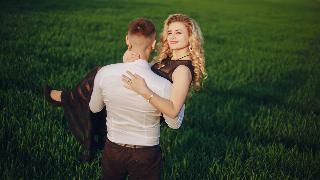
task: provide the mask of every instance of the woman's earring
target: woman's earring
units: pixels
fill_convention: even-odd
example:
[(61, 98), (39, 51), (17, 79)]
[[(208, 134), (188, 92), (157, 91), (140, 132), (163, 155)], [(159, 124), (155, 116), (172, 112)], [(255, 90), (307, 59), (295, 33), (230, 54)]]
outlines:
[(189, 47), (188, 47), (190, 52), (192, 52), (193, 49), (192, 48), (190, 44)]

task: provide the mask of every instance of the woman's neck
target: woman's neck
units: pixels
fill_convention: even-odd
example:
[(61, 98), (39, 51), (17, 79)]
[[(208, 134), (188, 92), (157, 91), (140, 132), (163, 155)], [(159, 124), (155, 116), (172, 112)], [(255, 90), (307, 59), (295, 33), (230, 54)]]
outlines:
[[(190, 59), (190, 56), (187, 56), (190, 54), (188, 50), (188, 47), (180, 49), (176, 50), (173, 50), (172, 54), (173, 56), (172, 55), (172, 60), (181, 60)], [(182, 59), (179, 59), (180, 58)]]

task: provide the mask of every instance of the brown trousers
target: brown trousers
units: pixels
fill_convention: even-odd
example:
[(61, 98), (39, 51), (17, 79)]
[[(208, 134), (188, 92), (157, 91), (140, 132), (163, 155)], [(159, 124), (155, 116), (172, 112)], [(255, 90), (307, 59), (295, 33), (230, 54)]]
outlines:
[(121, 146), (107, 139), (106, 142), (103, 153), (102, 162), (102, 180), (125, 180), (127, 176), (131, 179), (152, 180), (157, 180), (161, 179), (162, 163), (162, 156), (161, 149), (159, 145), (149, 147), (141, 148), (133, 148)]

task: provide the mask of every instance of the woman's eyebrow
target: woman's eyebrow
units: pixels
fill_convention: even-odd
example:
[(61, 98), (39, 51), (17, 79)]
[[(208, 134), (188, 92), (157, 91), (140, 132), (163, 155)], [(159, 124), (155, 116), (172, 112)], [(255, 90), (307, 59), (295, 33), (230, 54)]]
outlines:
[(181, 32), (183, 30), (179, 29), (174, 29), (176, 30), (169, 30), (166, 32), (173, 32), (171, 31), (177, 32)]
[[(181, 31), (183, 29), (174, 29), (173, 31)], [(172, 31), (171, 29), (167, 31)]]

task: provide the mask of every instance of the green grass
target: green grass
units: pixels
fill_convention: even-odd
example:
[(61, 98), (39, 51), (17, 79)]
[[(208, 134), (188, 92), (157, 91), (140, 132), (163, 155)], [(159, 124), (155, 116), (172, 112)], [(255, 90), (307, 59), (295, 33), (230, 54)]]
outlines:
[(166, 17), (171, 13), (181, 12), (189, 15), (197, 20), (204, 34), (207, 69), (209, 76), (201, 92), (193, 93), (188, 99), (184, 123), (179, 130), (172, 130), (164, 126), (161, 127), (161, 146), (165, 157), (163, 179), (318, 179), (320, 175), (320, 51), (320, 0), (233, 0), (169, 1), (157, 0), (153, 1), (141, 0), (128, 1), (105, 0), (82, 1), (74, 0), (59, 0), (45, 1), (33, 0), (23, 1), (0, 1), (0, 68), (0, 111), (0, 179), (99, 179), (101, 171), (100, 162), (101, 152), (92, 164), (79, 164), (78, 159), (80, 148), (68, 129), (61, 109), (51, 107), (42, 97), (42, 87), (47, 83), (59, 88), (70, 88), (77, 82), (93, 67), (118, 62), (122, 59), (122, 54), (126, 48), (124, 38), (128, 22), (134, 18), (143, 16), (153, 20), (159, 33)]

